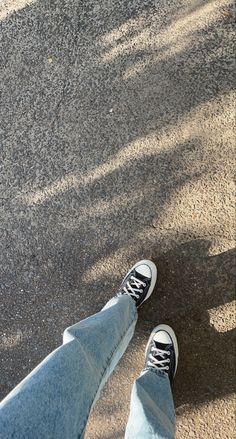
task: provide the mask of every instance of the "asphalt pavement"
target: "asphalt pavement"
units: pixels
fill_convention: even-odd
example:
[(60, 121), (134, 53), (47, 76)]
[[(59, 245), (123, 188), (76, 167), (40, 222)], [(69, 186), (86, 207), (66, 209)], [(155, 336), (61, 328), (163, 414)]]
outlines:
[(225, 0), (128, 0), (81, 1), (71, 0), (4, 0), (0, 7), (0, 313), (1, 397), (3, 397), (51, 351), (60, 344), (65, 327), (97, 311), (114, 295), (121, 280), (131, 265), (141, 258), (152, 258), (158, 265), (158, 285), (150, 300), (140, 310), (136, 333), (124, 357), (106, 386), (89, 421), (86, 439), (122, 439), (127, 421), (132, 384), (143, 367), (145, 345), (152, 328), (159, 323), (169, 323), (176, 331), (180, 348), (180, 362), (173, 389), (177, 416), (177, 439), (234, 439), (234, 427), (235, 255), (235, 207), (233, 178), (235, 139), (233, 4)]

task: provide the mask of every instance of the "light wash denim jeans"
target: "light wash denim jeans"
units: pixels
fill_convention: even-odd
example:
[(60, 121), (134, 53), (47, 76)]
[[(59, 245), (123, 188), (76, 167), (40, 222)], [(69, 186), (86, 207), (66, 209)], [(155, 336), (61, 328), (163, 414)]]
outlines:
[[(112, 298), (100, 312), (66, 329), (64, 333), (63, 344), (54, 351), (21, 382), (0, 404), (0, 439), (84, 439), (87, 421), (92, 408), (99, 397), (102, 388), (126, 349), (133, 335), (137, 318), (137, 311), (133, 300), (128, 296)], [(173, 439), (175, 432), (175, 416), (172, 395), (168, 376), (163, 372), (152, 369), (144, 369), (132, 388), (131, 409), (125, 436), (126, 439)]]

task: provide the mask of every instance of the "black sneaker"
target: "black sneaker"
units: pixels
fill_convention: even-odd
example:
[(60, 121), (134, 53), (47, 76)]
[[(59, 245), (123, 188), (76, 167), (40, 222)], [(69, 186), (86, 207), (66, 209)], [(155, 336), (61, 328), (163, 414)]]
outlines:
[(135, 302), (138, 308), (144, 301), (148, 299), (153, 291), (157, 278), (157, 269), (155, 265), (152, 261), (148, 260), (141, 260), (134, 265), (128, 273), (124, 279), (117, 294), (118, 296), (123, 295), (129, 295)]
[(149, 339), (146, 349), (145, 356), (145, 368), (155, 368), (164, 372), (168, 374), (171, 383), (175, 375), (177, 369), (178, 359), (178, 345), (176, 337), (174, 332), (170, 326), (162, 324), (156, 327), (152, 332)]

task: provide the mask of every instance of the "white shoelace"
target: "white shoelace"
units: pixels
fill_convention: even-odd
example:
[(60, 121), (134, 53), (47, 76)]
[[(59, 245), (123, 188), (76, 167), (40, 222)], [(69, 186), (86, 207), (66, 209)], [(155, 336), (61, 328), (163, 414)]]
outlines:
[[(149, 366), (155, 367), (156, 369), (163, 370), (169, 370), (169, 366), (166, 365), (166, 363), (170, 363), (170, 359), (169, 358), (165, 358), (167, 354), (168, 356), (170, 355), (170, 351), (163, 350), (155, 347), (154, 346), (151, 348), (151, 352), (149, 355), (149, 360), (147, 364)], [(157, 355), (163, 359), (161, 360), (156, 358), (152, 355)]]
[(146, 286), (145, 282), (142, 281), (133, 276), (130, 277), (131, 281), (129, 281), (127, 282), (125, 287), (123, 287), (124, 294), (126, 294), (134, 297), (138, 299), (139, 299), (140, 295), (141, 294), (143, 293), (143, 289), (139, 288), (142, 286), (144, 287)]

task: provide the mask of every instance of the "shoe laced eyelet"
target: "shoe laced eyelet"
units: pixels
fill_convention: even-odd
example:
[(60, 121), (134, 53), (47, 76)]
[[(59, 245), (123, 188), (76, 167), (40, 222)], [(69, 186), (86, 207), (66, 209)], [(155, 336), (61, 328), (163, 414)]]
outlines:
[(169, 366), (168, 367), (167, 365), (166, 370), (169, 370)]
[(170, 351), (167, 351), (167, 355), (170, 355)]

